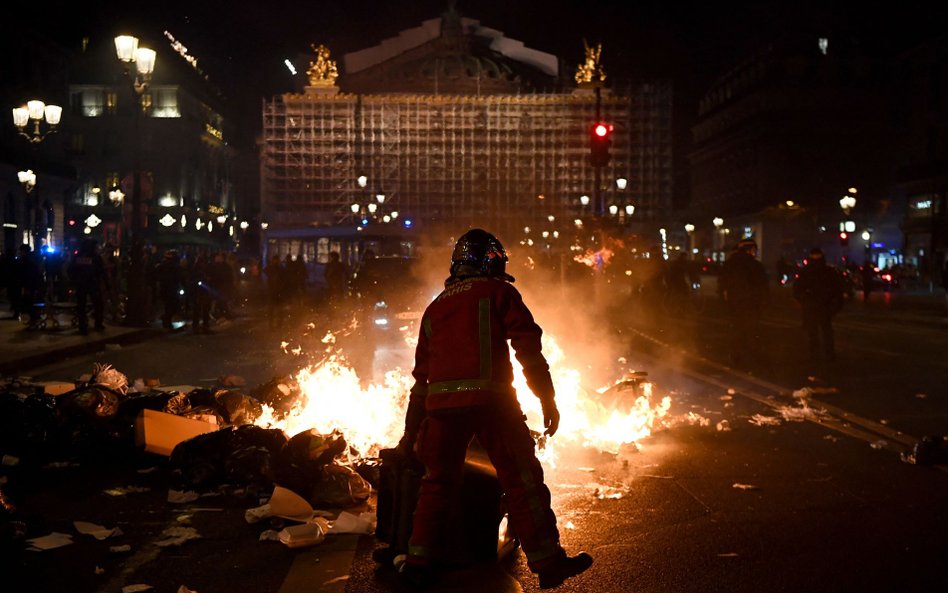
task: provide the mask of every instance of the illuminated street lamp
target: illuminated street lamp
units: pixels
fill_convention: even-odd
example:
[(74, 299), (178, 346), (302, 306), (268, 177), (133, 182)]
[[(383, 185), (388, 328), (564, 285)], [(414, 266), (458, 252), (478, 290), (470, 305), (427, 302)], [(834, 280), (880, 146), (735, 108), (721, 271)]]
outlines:
[(689, 259), (692, 258), (695, 251), (694, 246), (694, 237), (695, 225), (690, 223), (685, 223), (684, 228), (687, 234), (687, 241), (688, 255)]
[(856, 205), (856, 198), (851, 195), (847, 195), (839, 200), (839, 204), (841, 208), (846, 215), (849, 215), (851, 211)]
[(590, 201), (590, 197), (587, 195), (581, 195), (579, 199), (582, 206), (588, 206)]
[(18, 171), (17, 175), (19, 182), (23, 185), (25, 190), (28, 195), (35, 186), (37, 178), (35, 174), (32, 170), (27, 170), (25, 171)]
[(625, 177), (620, 177), (616, 179), (616, 185), (617, 189), (621, 190), (625, 190), (627, 186), (628, 181)]
[[(51, 104), (47, 105), (42, 101), (33, 99), (27, 102), (25, 106), (17, 107), (12, 110), (13, 122), (20, 134), (31, 143), (40, 143), (50, 134), (55, 132), (61, 120), (62, 107)], [(32, 121), (34, 125), (32, 130), (26, 132), (28, 124)], [(45, 132), (41, 125), (45, 120), (46, 126)]]

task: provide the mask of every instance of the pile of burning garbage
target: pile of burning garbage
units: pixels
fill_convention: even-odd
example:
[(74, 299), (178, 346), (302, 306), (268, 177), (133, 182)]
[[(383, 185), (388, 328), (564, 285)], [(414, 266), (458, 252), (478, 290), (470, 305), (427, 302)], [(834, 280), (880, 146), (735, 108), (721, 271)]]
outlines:
[[(312, 428), (289, 435), (281, 429), (254, 425), (266, 411), (267, 423), (280, 420), (301, 397), (299, 382), (291, 377), (276, 378), (245, 392), (240, 377), (223, 377), (214, 388), (146, 386), (139, 380), (130, 388), (126, 376), (108, 365), (96, 365), (94, 372), (74, 383), (36, 383), (22, 377), (0, 385), (0, 449), (4, 464), (37, 467), (65, 460), (80, 464), (101, 459), (131, 459), (142, 454), (167, 457), (171, 492), (211, 492), (223, 484), (234, 485), (265, 498), (277, 483), (317, 508), (348, 508), (367, 500), (378, 481), (378, 460), (362, 456), (349, 445), (340, 430), (323, 434)], [(0, 538), (7, 541), (23, 537), (26, 529), (0, 485)]]

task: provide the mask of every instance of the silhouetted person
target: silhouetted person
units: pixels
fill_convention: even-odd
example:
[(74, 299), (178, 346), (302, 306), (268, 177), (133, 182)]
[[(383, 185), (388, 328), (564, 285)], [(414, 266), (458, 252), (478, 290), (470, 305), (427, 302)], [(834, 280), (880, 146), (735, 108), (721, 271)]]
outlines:
[(104, 311), (103, 289), (108, 289), (108, 281), (103, 260), (97, 250), (97, 241), (93, 239), (84, 239), (78, 251), (68, 266), (68, 276), (76, 292), (77, 313), (79, 333), (85, 336), (88, 332), (88, 303), (91, 299), (93, 317), (96, 331), (105, 330), (103, 321)]
[(213, 261), (207, 266), (206, 278), (210, 295), (212, 299), (212, 304), (217, 318), (224, 317), (231, 319), (230, 303), (234, 293), (234, 274), (223, 253), (219, 252), (214, 255)]
[(863, 302), (868, 302), (870, 293), (871, 293), (874, 287), (873, 285), (876, 275), (875, 267), (872, 263), (867, 261), (860, 267), (860, 274), (863, 296)]
[(28, 244), (22, 244), (18, 250), (18, 255), (14, 265), (14, 289), (18, 296), (17, 314), (28, 313), (31, 327), (39, 320), (39, 313), (35, 305), (42, 300), (42, 295), (45, 284), (43, 278), (43, 273), (39, 263)]
[(348, 273), (346, 266), (340, 260), (340, 256), (338, 252), (331, 252), (327, 263), (324, 270), (324, 277), (327, 289), (330, 305), (336, 306), (345, 298)]
[(162, 261), (159, 265), (156, 272), (159, 295), (163, 306), (162, 321), (163, 328), (171, 329), (174, 316), (178, 313), (180, 305), (180, 296), (182, 271), (177, 250), (166, 250)]
[(841, 309), (844, 303), (845, 288), (841, 274), (833, 267), (827, 264), (823, 252), (816, 247), (810, 253), (805, 266), (800, 272), (794, 286), (794, 298), (802, 305), (802, 325), (808, 337), (810, 359), (815, 362), (820, 360), (835, 361), (835, 349), (832, 319)]
[(764, 265), (756, 259), (757, 245), (753, 239), (744, 239), (739, 242), (736, 249), (726, 261), (720, 273), (718, 291), (725, 303), (731, 320), (730, 335), (730, 356), (732, 364), (742, 366), (755, 362), (760, 362), (760, 322), (761, 310), (768, 293), (768, 283)]
[(945, 291), (945, 303), (948, 308), (948, 258), (946, 259), (943, 266), (941, 280), (942, 286)]
[(266, 278), (267, 302), (267, 313), (270, 329), (279, 328), (282, 324), (282, 314), (281, 310), (283, 305), (285, 288), (284, 271), (278, 255), (273, 255), (264, 270)]

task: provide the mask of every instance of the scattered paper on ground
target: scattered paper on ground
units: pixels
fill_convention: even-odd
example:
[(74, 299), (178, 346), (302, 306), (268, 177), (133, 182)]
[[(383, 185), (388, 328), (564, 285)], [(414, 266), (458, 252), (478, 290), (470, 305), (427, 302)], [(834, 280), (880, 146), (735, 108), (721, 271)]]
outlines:
[(882, 439), (870, 443), (870, 445), (873, 449), (877, 449), (877, 450), (886, 448), (888, 444), (886, 440), (880, 440)]
[(126, 553), (131, 551), (131, 546), (127, 544), (124, 545), (112, 546), (108, 549), (111, 553), (115, 553), (117, 554), (122, 553)]
[(147, 487), (131, 486), (126, 487), (119, 487), (105, 490), (103, 493), (110, 496), (124, 496), (131, 493), (138, 493), (147, 492), (151, 489)]
[(132, 585), (124, 586), (122, 589), (122, 593), (138, 593), (146, 591), (153, 589), (152, 585), (142, 584), (134, 584)]
[(722, 432), (730, 431), (731, 429), (729, 423), (727, 419), (719, 421), (716, 425), (716, 430)]
[(329, 524), (327, 520), (320, 518), (314, 518), (313, 522), (304, 524), (291, 526), (284, 529), (279, 533), (279, 541), (290, 548), (295, 548), (315, 545), (320, 543), (324, 540), (329, 529)]
[(96, 539), (101, 541), (113, 536), (118, 536), (124, 534), (119, 527), (107, 528), (103, 526), (88, 522), (80, 521), (74, 521), (73, 524), (77, 531), (82, 534), (91, 535)]
[(49, 550), (73, 544), (72, 535), (55, 532), (53, 532), (47, 535), (27, 540), (25, 541), (31, 546), (27, 549), (31, 551), (36, 551)]
[(190, 540), (202, 538), (195, 528), (191, 527), (185, 527), (175, 526), (164, 530), (162, 533), (167, 538), (154, 543), (160, 547), (179, 546)]
[(742, 490), (755, 490), (759, 489), (756, 486), (748, 484), (738, 483), (734, 483), (731, 488)]
[(313, 516), (314, 511), (309, 502), (291, 490), (277, 485), (275, 487), (268, 504), (269, 504), (271, 515), (291, 520), (302, 522), (308, 522)]
[(342, 511), (337, 519), (333, 523), (329, 531), (330, 534), (344, 534), (348, 533), (355, 534), (371, 534), (375, 532), (376, 518), (375, 513), (367, 512), (363, 512), (358, 515), (353, 514), (346, 511)]
[(199, 493), (192, 491), (179, 491), (170, 489), (167, 498), (167, 502), (174, 504), (182, 504), (195, 501), (199, 498)]
[(749, 422), (758, 426), (779, 426), (782, 422), (781, 418), (761, 415), (762, 414), (756, 414), (749, 418)]

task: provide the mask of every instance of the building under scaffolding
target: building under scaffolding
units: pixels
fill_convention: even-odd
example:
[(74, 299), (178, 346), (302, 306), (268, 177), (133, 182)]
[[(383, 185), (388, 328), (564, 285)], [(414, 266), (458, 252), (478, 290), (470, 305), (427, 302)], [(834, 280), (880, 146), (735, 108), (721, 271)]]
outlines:
[(649, 82), (600, 91), (600, 119), (614, 125), (610, 162), (597, 174), (590, 162), (590, 129), (597, 116), (597, 96), (592, 88), (581, 88), (563, 76), (564, 67), (555, 57), (528, 49), (473, 20), (444, 15), (372, 48), (344, 56), (345, 70), (338, 84), (309, 85), (302, 93), (279, 95), (263, 105), (262, 188), (263, 216), (272, 229), (349, 225), (355, 228), (382, 224), (408, 226), (433, 237), (447, 236), (473, 225), (494, 229), (509, 241), (522, 239), (527, 226), (539, 241), (543, 230), (564, 238), (576, 235), (577, 219), (591, 224), (599, 215), (630, 227), (666, 219), (672, 198), (671, 84), (666, 82)]

